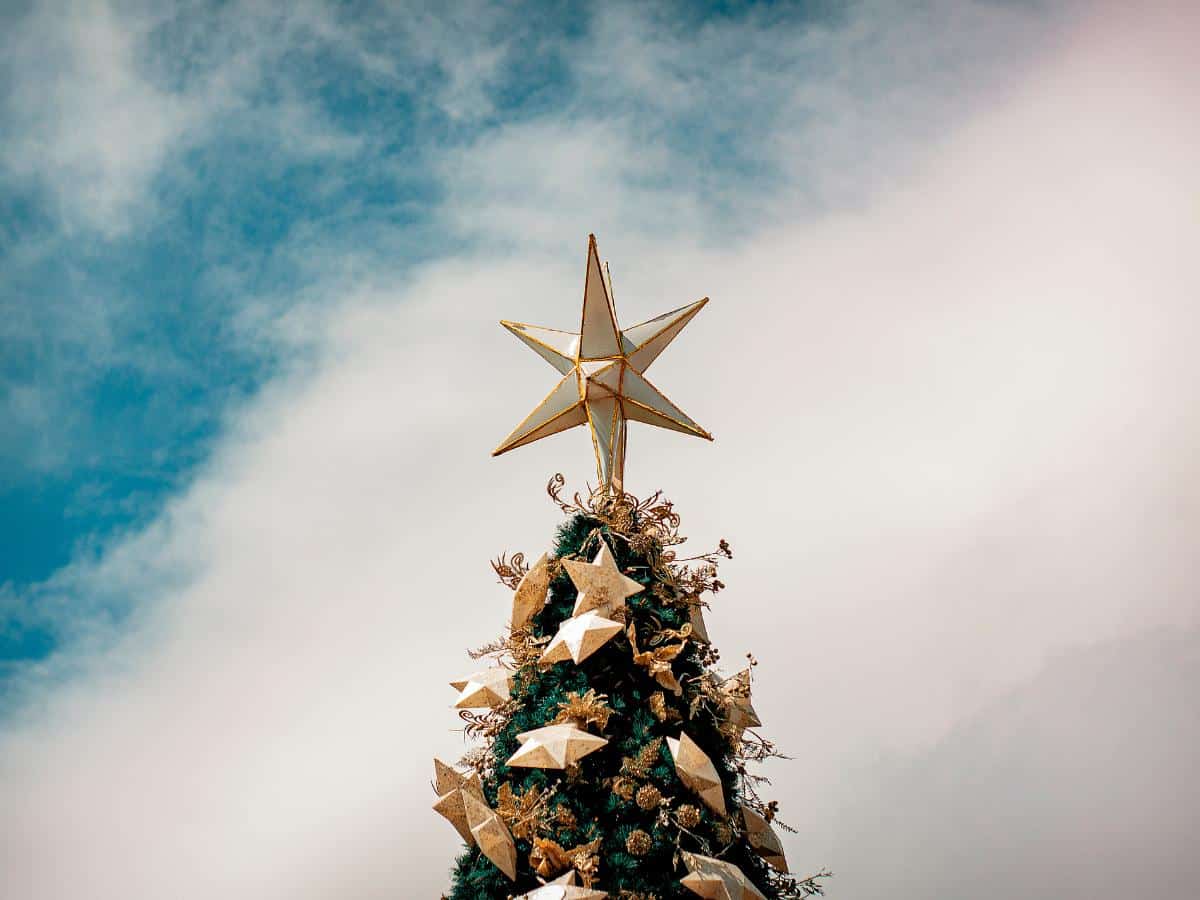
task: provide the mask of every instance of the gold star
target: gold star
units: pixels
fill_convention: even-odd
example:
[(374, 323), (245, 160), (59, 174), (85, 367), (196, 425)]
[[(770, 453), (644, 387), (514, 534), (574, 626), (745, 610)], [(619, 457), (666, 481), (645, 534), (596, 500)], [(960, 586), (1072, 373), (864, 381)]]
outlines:
[(498, 815), (480, 799), (471, 794), (464, 794), (464, 805), (471, 833), (481, 852), (502, 872), (511, 880), (516, 880), (517, 855), (514, 841), (508, 829)]
[(591, 611), (566, 619), (559, 625), (559, 630), (543, 652), (539, 663), (549, 664), (570, 659), (578, 664), (595, 652), (616, 634), (622, 631), (621, 623), (603, 617), (595, 611)]
[(689, 874), (680, 883), (705, 900), (766, 900), (765, 897), (736, 865), (710, 857), (684, 852), (682, 855), (684, 863), (689, 870)]
[(466, 814), (464, 794), (470, 794), (482, 800), (483, 796), (482, 784), (477, 773), (473, 772), (464, 776), (448, 765), (435, 758), (435, 791), (438, 795), (438, 801), (433, 805), (433, 809), (448, 820), (469, 845), (475, 843)]
[(520, 581), (514, 595), (511, 627), (514, 632), (526, 626), (545, 604), (550, 579), (548, 565), (548, 554), (542, 554)]
[(606, 892), (575, 886), (575, 872), (572, 870), (540, 887), (528, 893), (519, 896), (516, 900), (602, 900), (608, 896)]
[(763, 725), (751, 703), (751, 670), (747, 668), (723, 682), (721, 688), (727, 699), (727, 715), (730, 723), (738, 728), (757, 727)]
[(601, 547), (591, 563), (564, 558), (563, 564), (578, 592), (577, 601), (572, 613), (576, 616), (595, 609), (600, 615), (611, 618), (615, 611), (624, 607), (626, 599), (643, 591), (644, 586), (621, 573), (607, 544), (601, 539)]
[(479, 708), (497, 708), (508, 700), (513, 681), (511, 672), (505, 668), (496, 667), (470, 676), (466, 679), (451, 682), (450, 685), (461, 692), (454, 708), (464, 709)]
[(666, 738), (673, 759), (678, 777), (683, 784), (698, 795), (705, 804), (723, 817), (726, 813), (726, 809), (721, 780), (711, 760), (686, 733), (681, 732), (679, 739)]
[(607, 745), (607, 740), (584, 731), (573, 724), (557, 724), (533, 730), (516, 735), (521, 746), (505, 763), (509, 766), (550, 769), (563, 769)]
[(778, 835), (764, 817), (751, 808), (743, 806), (741, 810), (748, 841), (757, 854), (777, 870), (784, 873), (789, 872), (782, 844)]
[(562, 373), (562, 380), (519, 426), (492, 452), (494, 456), (579, 425), (587, 425), (591, 431), (599, 481), (604, 488), (622, 491), (628, 419), (712, 440), (712, 436), (657, 390), (642, 374), (707, 302), (708, 297), (623, 330), (618, 327), (610, 282), (601, 267), (594, 235), (589, 235), (582, 315), (579, 333), (505, 321), (500, 323)]

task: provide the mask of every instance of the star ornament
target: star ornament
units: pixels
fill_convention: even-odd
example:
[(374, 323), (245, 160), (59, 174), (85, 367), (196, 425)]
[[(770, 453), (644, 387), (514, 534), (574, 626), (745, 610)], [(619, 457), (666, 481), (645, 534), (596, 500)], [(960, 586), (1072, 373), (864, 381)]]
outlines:
[(680, 781), (688, 788), (697, 794), (703, 802), (718, 814), (724, 816), (726, 812), (722, 783), (716, 769), (711, 760), (686, 733), (681, 732), (679, 739), (667, 738), (668, 746)]
[(506, 321), (500, 323), (555, 368), (563, 377), (546, 397), (493, 452), (493, 457), (576, 426), (587, 425), (591, 432), (600, 483), (604, 489), (623, 490), (627, 422), (631, 420), (712, 440), (712, 436), (670, 401), (644, 377), (644, 372), (708, 301), (707, 297), (624, 330), (618, 325), (610, 282), (600, 264), (595, 237), (589, 234), (582, 314), (579, 332), (570, 332)]
[(521, 746), (506, 762), (507, 766), (550, 769), (563, 769), (607, 745), (607, 740), (589, 733), (572, 724), (557, 724), (533, 730), (516, 735)]
[(563, 560), (563, 565), (578, 592), (577, 601), (572, 614), (576, 616), (595, 609), (600, 615), (611, 618), (616, 610), (624, 607), (626, 599), (644, 591), (643, 585), (621, 573), (607, 544), (601, 539), (601, 547), (591, 563), (567, 559)]
[(681, 884), (700, 897), (710, 900), (767, 900), (737, 865), (713, 858), (684, 851), (682, 858), (690, 873), (681, 880)]
[(496, 813), (481, 800), (470, 793), (465, 793), (463, 797), (466, 814), (471, 833), (482, 854), (511, 880), (516, 880), (517, 858), (515, 843), (507, 827)]
[(450, 683), (453, 688), (460, 691), (460, 695), (454, 706), (459, 709), (494, 708), (501, 706), (508, 700), (513, 682), (512, 673), (507, 669), (496, 667)]
[(575, 883), (575, 872), (572, 870), (561, 876), (530, 892), (520, 895), (516, 900), (602, 900), (608, 896), (606, 892), (578, 886)]
[(605, 618), (595, 611), (591, 611), (569, 618), (562, 622), (555, 636), (546, 647), (539, 660), (540, 665), (548, 665), (570, 659), (577, 665), (590, 656), (617, 634), (623, 630), (621, 623)]
[(478, 774), (474, 772), (464, 776), (447, 764), (435, 758), (435, 791), (439, 798), (432, 808), (448, 820), (468, 845), (474, 845), (475, 841), (467, 817), (464, 794), (469, 794), (482, 802), (484, 796), (481, 781)]

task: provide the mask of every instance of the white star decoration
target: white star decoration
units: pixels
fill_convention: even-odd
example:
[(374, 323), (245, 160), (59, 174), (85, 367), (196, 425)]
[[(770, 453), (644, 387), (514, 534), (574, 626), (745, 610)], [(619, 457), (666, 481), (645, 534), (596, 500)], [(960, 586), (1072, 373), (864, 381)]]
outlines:
[(591, 655), (619, 632), (623, 631), (623, 627), (620, 623), (604, 617), (594, 610), (564, 620), (560, 625), (558, 631), (541, 655), (539, 662), (544, 666), (569, 659), (578, 664)]
[(512, 672), (504, 668), (496, 667), (450, 683), (452, 687), (461, 692), (454, 708), (464, 709), (479, 708), (496, 708), (509, 699), (512, 682)]
[(705, 298), (624, 330), (618, 326), (610, 283), (600, 265), (594, 234), (589, 236), (581, 326), (577, 333), (506, 321), (502, 324), (564, 375), (558, 384), (521, 424), (492, 452), (497, 455), (575, 426), (587, 424), (591, 431), (601, 485), (622, 491), (628, 419), (709, 439), (713, 437), (672, 403), (643, 376), (646, 369), (707, 302)]
[(601, 539), (601, 548), (591, 563), (568, 559), (563, 559), (563, 564), (578, 592), (577, 601), (572, 613), (573, 617), (594, 610), (604, 617), (611, 617), (616, 610), (624, 607), (627, 598), (642, 592), (644, 588), (640, 583), (623, 575), (618, 568), (607, 544)]
[(706, 856), (685, 852), (682, 855), (684, 863), (689, 870), (689, 874), (682, 879), (681, 883), (694, 893), (707, 900), (767, 900), (737, 865)]
[(529, 731), (516, 735), (521, 746), (505, 763), (509, 766), (552, 769), (563, 769), (608, 744), (606, 739), (591, 734), (571, 724), (557, 724)]
[(516, 900), (602, 900), (608, 896), (606, 892), (577, 886), (575, 884), (575, 872), (572, 870), (563, 875), (528, 893), (520, 895)]

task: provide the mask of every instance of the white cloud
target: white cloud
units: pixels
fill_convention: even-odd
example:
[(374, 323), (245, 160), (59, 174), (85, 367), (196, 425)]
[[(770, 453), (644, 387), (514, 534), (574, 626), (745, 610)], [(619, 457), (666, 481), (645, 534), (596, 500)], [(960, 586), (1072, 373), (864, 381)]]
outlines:
[[(794, 866), (851, 866), (834, 885), (839, 897), (871, 896), (859, 832), (833, 823), (875, 815), (902, 831), (904, 818), (877, 806), (864, 765), (881, 756), (920, 756), (1069, 647), (1197, 621), (1197, 581), (1187, 537), (1198, 527), (1193, 449), (1199, 433), (1186, 386), (1195, 383), (1196, 267), (1197, 125), (1187, 113), (1198, 70), (1184, 28), (1143, 10), (1134, 19), (1107, 12), (1080, 29), (1003, 101), (994, 101), (926, 152), (919, 173), (858, 211), (815, 219), (808, 205), (722, 248), (710, 244), (721, 223), (681, 221), (677, 233), (658, 226), (660, 212), (696, 204), (686, 191), (659, 197), (637, 182), (669, 161), (665, 147), (630, 163), (641, 147), (622, 113), (574, 128), (551, 119), (480, 142), (445, 170), (461, 191), (448, 220), (515, 237), (401, 277), (383, 270), (321, 319), (322, 355), (311, 376), (275, 383), (248, 409), (203, 474), (147, 534), (59, 578), (67, 594), (126, 593), (148, 600), (114, 649), (88, 661), (87, 676), (42, 694), (0, 744), (0, 866), (14, 895), (42, 900), (130, 897), (362, 898), (429, 895), (444, 887), (457, 843), (428, 810), (430, 756), (454, 756), (461, 746), (441, 685), (469, 663), (461, 652), (500, 629), (506, 598), (485, 564), (492, 554), (546, 545), (557, 516), (539, 494), (546, 475), (564, 467), (576, 485), (588, 477), (586, 439), (578, 431), (493, 462), (485, 453), (547, 388), (552, 373), (494, 326), (500, 316), (565, 324), (578, 295), (588, 208), (597, 202), (601, 249), (612, 258), (620, 312), (631, 321), (707, 293), (715, 300), (655, 367), (655, 382), (718, 436), (715, 445), (642, 429), (632, 435), (629, 479), (635, 489), (666, 488), (699, 546), (729, 536), (736, 552), (709, 627), (731, 661), (750, 648), (762, 659), (756, 702), (771, 735), (799, 759), (772, 768), (785, 816), (802, 830), (789, 847)], [(1181, 853), (1186, 836), (1164, 828), (1160, 843)], [(609, 175), (594, 195), (583, 179), (598, 170)], [(1169, 877), (1170, 855), (1142, 884)], [(542, 143), (523, 161), (520, 148), (533, 136)]]

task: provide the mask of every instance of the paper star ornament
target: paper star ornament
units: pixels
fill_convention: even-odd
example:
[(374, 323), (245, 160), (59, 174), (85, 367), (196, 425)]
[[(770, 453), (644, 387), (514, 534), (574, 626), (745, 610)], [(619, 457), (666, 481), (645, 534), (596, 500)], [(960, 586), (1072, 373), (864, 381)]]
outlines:
[(511, 628), (515, 631), (527, 626), (535, 615), (544, 607), (549, 586), (550, 578), (547, 554), (542, 554), (520, 581), (514, 595), (511, 622)]
[(784, 873), (789, 872), (781, 839), (766, 819), (753, 809), (743, 806), (741, 810), (748, 842), (758, 855), (777, 870)]
[(747, 668), (723, 682), (721, 688), (727, 699), (727, 713), (730, 723), (738, 728), (757, 727), (763, 725), (752, 705), (750, 697), (751, 691), (751, 670)]
[(616, 634), (622, 631), (622, 625), (618, 622), (605, 618), (595, 611), (591, 611), (567, 619), (562, 622), (555, 636), (546, 647), (540, 658), (540, 664), (550, 664), (569, 659), (578, 664), (595, 652)]
[(741, 870), (737, 865), (710, 857), (684, 852), (682, 856), (685, 865), (689, 870), (689, 874), (681, 880), (681, 884), (697, 895), (708, 900), (767, 900), (764, 896)]
[(439, 798), (432, 808), (448, 820), (468, 844), (474, 845), (475, 841), (471, 831), (466, 812), (464, 794), (469, 794), (482, 801), (483, 797), (482, 785), (478, 774), (474, 772), (464, 775), (445, 763), (435, 758), (435, 791)]
[(507, 766), (552, 769), (564, 769), (608, 744), (607, 740), (589, 733), (572, 724), (557, 724), (533, 730), (516, 735), (521, 746), (506, 762)]
[(609, 896), (606, 892), (575, 886), (575, 873), (573, 870), (530, 892), (519, 896), (516, 900), (602, 900)]
[(496, 667), (450, 683), (453, 688), (460, 691), (460, 695), (454, 706), (459, 709), (492, 708), (499, 707), (508, 700), (513, 681), (511, 672), (505, 668)]
[(512, 881), (516, 879), (517, 856), (515, 843), (507, 827), (496, 813), (481, 800), (470, 793), (463, 793), (465, 810), (471, 833), (482, 854)]
[(686, 733), (681, 732), (679, 739), (666, 738), (678, 777), (685, 786), (697, 794), (704, 803), (720, 815), (726, 815), (726, 808), (721, 780), (711, 760)]
[(686, 415), (647, 380), (642, 374), (707, 302), (708, 297), (623, 330), (618, 327), (610, 282), (601, 266), (594, 234), (589, 236), (580, 332), (569, 332), (506, 321), (500, 323), (560, 372), (562, 379), (524, 421), (492, 452), (497, 455), (582, 424), (590, 428), (600, 483), (605, 488), (622, 489), (625, 456), (627, 421), (632, 420), (712, 440), (711, 435)]
[(711, 643), (707, 630), (702, 608), (698, 603), (689, 607), (689, 623), (691, 626), (691, 637), (699, 642), (706, 643)]
[(578, 593), (572, 616), (594, 610), (610, 618), (616, 610), (624, 607), (627, 598), (642, 592), (644, 588), (641, 584), (621, 573), (607, 544), (602, 539), (598, 553), (590, 563), (577, 560), (564, 559), (563, 564)]

